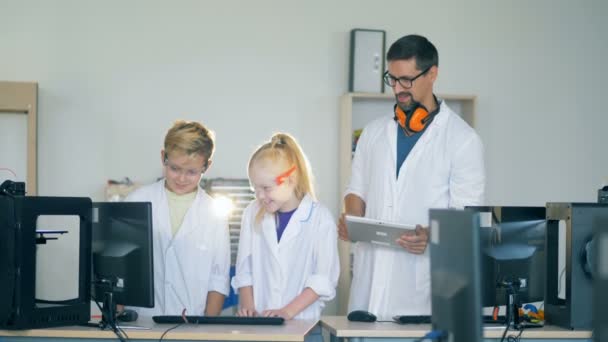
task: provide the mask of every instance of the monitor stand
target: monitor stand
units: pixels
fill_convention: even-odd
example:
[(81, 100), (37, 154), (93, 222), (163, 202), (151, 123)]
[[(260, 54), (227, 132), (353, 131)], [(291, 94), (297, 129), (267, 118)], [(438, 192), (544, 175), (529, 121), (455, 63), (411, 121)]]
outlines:
[(102, 330), (110, 329), (114, 330), (117, 324), (116, 315), (117, 306), (115, 300), (114, 302), (113, 293), (110, 291), (104, 292), (103, 297), (102, 315), (102, 319), (99, 325)]
[(505, 288), (506, 290), (505, 296), (506, 310), (504, 325), (506, 329), (520, 330), (524, 329), (542, 327), (545, 325), (541, 324), (530, 323), (523, 320), (519, 313), (521, 307), (521, 303), (517, 294), (519, 291), (521, 284), (519, 280), (513, 281), (503, 281), (497, 284), (497, 287)]
[[(104, 286), (105, 288), (103, 292), (103, 301), (101, 309), (102, 318), (100, 322), (96, 326), (103, 330), (110, 330), (115, 331), (124, 329), (145, 330), (150, 330), (150, 328), (134, 325), (130, 325), (123, 323), (119, 323), (120, 320), (117, 314), (117, 304), (114, 299), (113, 293), (111, 290), (112, 286)], [(101, 282), (105, 285), (108, 281), (106, 280)]]
[(520, 321), (519, 310), (521, 307), (521, 303), (519, 302), (519, 298), (517, 294), (519, 290), (520, 286), (520, 281), (503, 281), (498, 284), (497, 287), (501, 287), (506, 289), (505, 299), (506, 307), (505, 321), (505, 325), (507, 329), (511, 328), (519, 330), (520, 325)]
[[(101, 309), (102, 318), (99, 324), (99, 328), (103, 330), (109, 329), (112, 330), (116, 330), (117, 322), (117, 304), (114, 298), (114, 290), (116, 287), (116, 281), (104, 278), (94, 280), (94, 293), (103, 295)], [(93, 298), (96, 302), (101, 298)]]

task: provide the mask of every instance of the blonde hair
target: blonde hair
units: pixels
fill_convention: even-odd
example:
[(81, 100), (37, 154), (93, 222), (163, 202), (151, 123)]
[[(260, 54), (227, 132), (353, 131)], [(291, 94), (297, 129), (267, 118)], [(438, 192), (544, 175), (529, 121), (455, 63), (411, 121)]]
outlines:
[(173, 126), (168, 131), (165, 137), (164, 144), (165, 155), (176, 152), (185, 154), (189, 156), (196, 154), (202, 155), (208, 161), (212, 158), (215, 146), (215, 137), (214, 133), (199, 122), (191, 121), (179, 120), (174, 122)]
[[(306, 194), (316, 200), (314, 185), (314, 179), (309, 162), (301, 148), (294, 137), (286, 133), (277, 133), (272, 136), (270, 141), (260, 146), (252, 155), (248, 164), (248, 170), (250, 170), (255, 162), (262, 160), (267, 160), (277, 163), (282, 161), (289, 165), (289, 167), (295, 166), (296, 186), (294, 190), (297, 198), (301, 200)], [(264, 208), (261, 207), (256, 216), (256, 223), (260, 223), (264, 213)]]

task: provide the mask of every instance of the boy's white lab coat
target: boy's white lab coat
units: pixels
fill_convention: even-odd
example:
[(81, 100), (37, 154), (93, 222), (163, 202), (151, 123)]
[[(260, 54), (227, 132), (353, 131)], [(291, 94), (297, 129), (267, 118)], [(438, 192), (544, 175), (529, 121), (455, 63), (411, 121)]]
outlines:
[(243, 214), (236, 267), (236, 274), (232, 281), (232, 285), (236, 292), (240, 287), (253, 286), (255, 308), (258, 313), (270, 309), (280, 309), (289, 303), (306, 288), (310, 287), (321, 298), (294, 317), (300, 319), (318, 319), (326, 301), (334, 299), (339, 272), (339, 263), (337, 251), (337, 235), (335, 222), (329, 210), (318, 202), (314, 202), (309, 196), (305, 196), (291, 218), (279, 242), (277, 242), (275, 215), (266, 213), (260, 225), (256, 227), (255, 217), (260, 207), (259, 201), (253, 201), (245, 210)]
[(213, 212), (212, 199), (205, 191), (200, 188), (175, 237), (172, 236), (169, 208), (163, 180), (138, 189), (127, 197), (126, 201), (152, 201), (154, 241), (153, 239), (154, 267), (154, 293), (155, 307), (151, 309), (137, 308), (141, 315), (181, 315), (183, 308), (189, 315), (204, 315), (208, 291), (215, 291), (225, 295), (229, 294), (230, 244), (228, 226), (226, 218), (221, 218)]
[[(462, 207), (466, 205), (479, 205), (483, 203), (485, 177), (482, 142), (473, 129), (469, 126), (442, 101), (440, 111), (408, 155), (401, 167), (398, 180), (396, 176), (396, 151), (397, 125), (391, 114), (375, 120), (366, 126), (361, 135), (353, 161), (351, 180), (346, 192), (360, 196), (366, 203), (365, 217), (390, 221), (428, 226), (429, 208)], [(430, 314), (430, 268), (428, 247), (423, 255), (413, 255), (404, 250), (373, 246), (365, 243), (357, 243), (354, 247), (354, 257), (353, 276), (348, 310), (363, 309), (375, 313), (381, 319), (390, 319), (394, 314)]]

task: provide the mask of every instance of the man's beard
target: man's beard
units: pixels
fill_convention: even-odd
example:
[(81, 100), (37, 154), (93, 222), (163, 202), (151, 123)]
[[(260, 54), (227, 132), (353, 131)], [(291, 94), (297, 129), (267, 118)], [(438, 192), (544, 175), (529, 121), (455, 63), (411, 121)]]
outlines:
[[(397, 105), (405, 112), (407, 113), (412, 111), (418, 106), (418, 102), (414, 99), (412, 94), (408, 92), (402, 92), (400, 93), (395, 95)], [(399, 102), (399, 95), (404, 95), (409, 96), (409, 103)]]

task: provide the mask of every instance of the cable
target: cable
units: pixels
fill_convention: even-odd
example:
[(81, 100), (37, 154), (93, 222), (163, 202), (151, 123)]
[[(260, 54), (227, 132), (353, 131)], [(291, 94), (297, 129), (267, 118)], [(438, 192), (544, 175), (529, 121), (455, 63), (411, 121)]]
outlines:
[(186, 314), (187, 309), (185, 308), (183, 308), (181, 316), (182, 316), (183, 322), (184, 323), (180, 323), (166, 330), (161, 336), (159, 340), (159, 342), (161, 341), (168, 332), (173, 330), (177, 328), (186, 323), (189, 323)]
[[(125, 342), (128, 340), (128, 336), (125, 331), (118, 326), (117, 327), (116, 323), (104, 322), (107, 323), (110, 328), (121, 342)], [(102, 330), (105, 328), (103, 324), (103, 313), (104, 311), (101, 306), (97, 300), (97, 299), (92, 296), (93, 297), (91, 297), (98, 308), (102, 313), (102, 321), (99, 326)], [(106, 314), (113, 314), (110, 312)]]
[(11, 173), (13, 175), (14, 179), (17, 179), (17, 175), (16, 174), (12, 169), (3, 167), (0, 167), (0, 171), (7, 171)]
[(523, 326), (520, 326), (518, 335), (516, 336), (511, 335), (507, 336), (507, 341), (510, 342), (519, 342), (520, 340), (520, 338), (523, 332), (524, 328)]
[[(114, 325), (111, 325), (111, 330), (114, 332), (118, 339), (122, 342), (126, 342), (128, 339), (128, 338), (123, 330), (119, 328), (116, 324), (112, 324)], [(124, 333), (124, 337), (123, 335)]]
[(500, 342), (503, 342), (508, 331), (509, 327), (508, 322), (507, 325), (506, 325), (502, 336)]
[[(124, 341), (128, 341), (129, 339), (127, 333), (118, 325), (114, 324), (116, 328), (116, 330), (120, 332), (123, 336), (124, 334)], [(118, 333), (114, 332), (118, 335)], [(122, 338), (121, 341), (123, 341)], [(120, 337), (119, 338), (120, 340)]]
[(505, 329), (500, 341), (503, 342), (506, 336), (507, 339), (508, 342), (520, 342), (521, 336), (524, 330), (524, 326), (520, 324), (518, 329), (516, 329), (520, 332), (515, 336), (516, 335), (511, 335), (507, 336), (508, 328), (509, 327), (505, 327)]
[(159, 341), (160, 342), (161, 342), (166, 334), (171, 331), (183, 325), (185, 323), (180, 323), (168, 329), (164, 332), (163, 333), (160, 338)]

